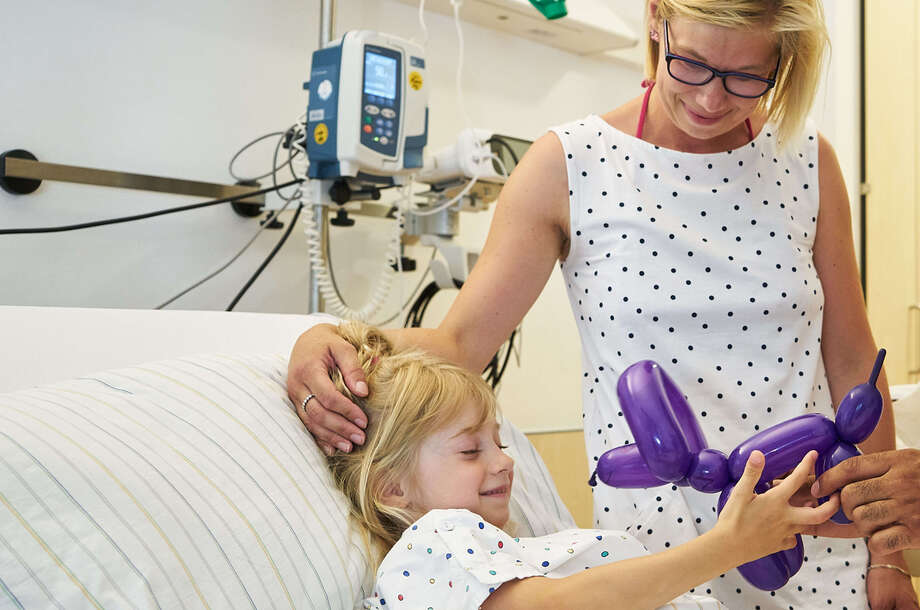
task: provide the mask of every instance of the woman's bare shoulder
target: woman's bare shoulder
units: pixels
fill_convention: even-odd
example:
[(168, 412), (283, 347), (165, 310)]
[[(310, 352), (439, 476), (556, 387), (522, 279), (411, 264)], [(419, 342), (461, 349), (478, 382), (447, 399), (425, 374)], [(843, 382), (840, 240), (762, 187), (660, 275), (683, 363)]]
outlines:
[(631, 134), (635, 134), (642, 105), (642, 96), (639, 96), (600, 116), (602, 119), (616, 129), (624, 133)]

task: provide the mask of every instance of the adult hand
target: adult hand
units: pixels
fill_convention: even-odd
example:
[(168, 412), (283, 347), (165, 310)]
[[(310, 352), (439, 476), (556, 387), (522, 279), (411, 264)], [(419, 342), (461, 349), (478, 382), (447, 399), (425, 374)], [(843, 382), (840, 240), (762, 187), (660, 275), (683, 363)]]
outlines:
[(817, 497), (827, 496), (838, 490), (845, 515), (853, 521), (854, 525), (842, 526), (830, 522), (814, 528), (808, 532), (820, 536), (845, 537), (868, 537), (869, 551), (881, 555), (920, 546), (920, 450), (906, 449), (868, 454), (851, 458), (824, 473), (812, 486), (812, 496)]
[[(297, 408), (298, 415), (326, 455), (331, 455), (336, 448), (345, 452), (351, 451), (353, 444), (363, 444), (367, 417), (361, 409), (337, 390), (330, 378), (330, 373), (336, 369), (341, 371), (347, 387), (357, 396), (367, 396), (368, 390), (364, 373), (358, 362), (356, 349), (336, 333), (336, 327), (330, 324), (318, 324), (302, 334), (295, 343), (289, 361), (287, 383), (288, 395)], [(304, 405), (304, 399), (311, 395), (315, 396)]]
[(885, 568), (876, 568), (868, 571), (866, 583), (869, 605), (872, 610), (916, 610), (920, 607), (910, 578), (896, 570)]

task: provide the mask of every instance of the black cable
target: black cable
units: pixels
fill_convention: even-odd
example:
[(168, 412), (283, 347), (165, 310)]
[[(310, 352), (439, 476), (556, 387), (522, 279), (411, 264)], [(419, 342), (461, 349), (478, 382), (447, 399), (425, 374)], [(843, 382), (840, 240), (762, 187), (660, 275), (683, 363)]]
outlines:
[(504, 360), (500, 368), (497, 373), (496, 378), (496, 384), (503, 376), (508, 364), (510, 360), (510, 357), (513, 351), (513, 345), (515, 337), (518, 331), (515, 328), (512, 332), (508, 340)]
[[(270, 174), (272, 178), (272, 185), (278, 188), (278, 196), (284, 201), (289, 202), (298, 198), (301, 194), (298, 188), (294, 192), (290, 197), (286, 197), (279, 190), (284, 187), (279, 187), (277, 183), (277, 172), (279, 168), (277, 164), (278, 153), (280, 149), (281, 144), (286, 135), (282, 135), (276, 144), (273, 156), (273, 170)], [(288, 160), (286, 164), (289, 168), (292, 176), (296, 181), (297, 177), (293, 168), (292, 161), (296, 154), (292, 144), (289, 148)], [(295, 131), (292, 137), (297, 137), (299, 133), (295, 127), (290, 128)]]
[[(436, 281), (432, 281), (425, 287), (411, 307), (404, 322), (404, 327), (420, 327), (425, 313), (429, 305), (440, 289)], [(482, 374), (485, 380), (493, 389), (497, 387), (507, 367), (513, 348), (513, 342), (518, 329), (514, 329), (507, 341), (507, 345), (502, 364), (498, 365), (502, 354), (501, 347), (483, 370)], [(454, 279), (455, 287), (459, 289), (463, 283)]]
[(408, 312), (404, 323), (404, 327), (419, 327), (421, 324), (422, 316), (420, 313), (428, 304), (434, 295), (439, 289), (436, 281), (432, 281), (424, 288)]
[[(217, 269), (159, 305), (155, 309), (162, 309), (191, 291), (202, 285), (226, 269), (242, 255), (255, 241), (258, 236), (273, 223), (280, 214), (284, 212), (289, 205), (299, 194), (299, 190), (295, 189), (294, 195), (288, 198), (279, 192), (278, 196), (286, 202), (280, 210), (272, 210), (262, 222), (259, 229), (242, 248), (232, 258)], [(258, 138), (239, 151), (230, 162), (230, 172), (233, 177), (238, 178), (232, 171), (232, 165), (235, 159), (247, 148), (257, 142), (272, 136), (280, 134), (273, 158), (273, 170), (267, 174), (249, 179), (254, 181), (271, 175), (273, 186), (278, 187), (276, 176), (278, 171), (286, 165), (290, 170), (293, 179), (298, 179), (293, 169), (292, 160), (301, 151), (295, 151), (290, 146), (287, 162), (280, 167), (277, 164), (277, 157), (281, 142), (291, 133), (296, 137), (296, 130), (294, 126), (286, 132), (276, 132)]]
[(50, 233), (76, 230), (139, 220), (167, 214), (180, 212), (245, 199), (253, 196), (272, 192), (303, 181), (302, 179), (296, 179), (277, 186), (273, 186), (225, 198), (156, 211), (137, 215), (65, 226), (17, 229), (0, 229), (0, 235)]
[(421, 288), (427, 276), (431, 271), (430, 264), (437, 254), (437, 247), (432, 247), (431, 259), (430, 259), (425, 272), (420, 278), (418, 282), (410, 294), (408, 300), (402, 304), (398, 311), (389, 318), (381, 322), (374, 322), (373, 326), (381, 327), (391, 322), (400, 316), (401, 313), (408, 308)]
[(154, 308), (157, 310), (163, 309), (186, 294), (202, 285), (225, 270), (232, 264), (253, 244), (260, 234), (270, 226), (286, 209), (290, 204), (288, 200), (280, 210), (272, 210), (263, 221), (260, 222), (260, 228), (238, 252), (220, 267), (206, 276)]
[(304, 206), (301, 202), (289, 224), (287, 230), (279, 241), (253, 275), (234, 298), (230, 304), (225, 311), (232, 311), (238, 302), (268, 265), (284, 244), (291, 233)]

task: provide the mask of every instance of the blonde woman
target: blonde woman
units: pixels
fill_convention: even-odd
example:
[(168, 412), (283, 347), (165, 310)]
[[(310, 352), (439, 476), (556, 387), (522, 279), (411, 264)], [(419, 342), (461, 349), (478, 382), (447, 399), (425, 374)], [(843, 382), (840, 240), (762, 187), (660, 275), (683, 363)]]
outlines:
[[(352, 519), (378, 567), (375, 588), (364, 607), (379, 610), (390, 608), (511, 609), (652, 608), (668, 604), (669, 608), (716, 609), (725, 607), (710, 596), (682, 595), (687, 589), (736, 566), (795, 544), (793, 535), (807, 527), (827, 520), (840, 506), (836, 498), (819, 508), (793, 507), (789, 501), (810, 474), (817, 454), (811, 452), (786, 481), (761, 496), (752, 492), (763, 468), (763, 455), (755, 454), (713, 529), (694, 540), (652, 556), (628, 533), (604, 530), (569, 530), (536, 538), (516, 538), (508, 521), (515, 465), (500, 442), (495, 398), (487, 384), (475, 374), (415, 349), (395, 351), (381, 332), (361, 324), (346, 324), (339, 329), (343, 339), (357, 349), (358, 361), (371, 388), (367, 397), (353, 397), (368, 415), (367, 442), (350, 453), (335, 453), (328, 460), (336, 485), (348, 497)], [(348, 393), (340, 374), (335, 374), (337, 387)]]
[[(830, 415), (848, 389), (861, 383), (877, 352), (866, 317), (853, 246), (847, 193), (832, 147), (807, 119), (828, 45), (821, 0), (652, 0), (648, 1), (646, 90), (623, 106), (555, 128), (535, 142), (503, 188), (481, 257), (439, 328), (388, 333), (397, 345), (414, 344), (476, 372), (481, 370), (537, 298), (559, 260), (582, 343), (584, 429), (589, 465), (607, 449), (632, 441), (615, 394), (617, 377), (629, 365), (644, 358), (659, 361), (685, 392), (711, 446), (728, 451), (758, 431), (809, 411)], [(700, 587), (735, 608), (917, 608), (902, 555), (870, 553), (862, 541), (807, 539), (805, 566), (775, 594), (756, 590), (733, 571)], [(364, 441), (362, 409), (333, 389), (325, 370), (340, 367), (354, 393), (363, 395), (364, 379), (353, 350), (328, 327), (317, 327), (296, 342), (287, 383), (293, 400), (316, 394), (301, 417), (325, 450), (347, 451)], [(633, 532), (653, 553), (690, 540), (716, 526), (715, 496), (676, 486), (634, 491), (599, 487), (593, 491), (596, 526)], [(861, 447), (865, 453), (894, 449), (893, 420), (883, 372), (884, 412), (877, 430)]]

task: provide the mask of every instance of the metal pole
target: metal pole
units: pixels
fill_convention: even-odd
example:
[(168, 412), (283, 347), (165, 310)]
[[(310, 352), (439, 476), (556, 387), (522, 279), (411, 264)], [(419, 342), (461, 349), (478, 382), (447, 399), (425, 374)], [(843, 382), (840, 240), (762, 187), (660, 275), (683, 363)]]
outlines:
[(321, 0), (320, 7), (320, 22), (319, 43), (321, 49), (335, 37), (335, 0)]
[[(335, 0), (320, 0), (319, 31), (319, 48), (323, 48), (334, 38), (335, 22)], [(328, 208), (318, 201), (313, 207), (315, 214), (320, 217), (322, 229), (320, 233), (320, 248), (326, 264), (330, 264), (326, 257), (328, 236)], [(310, 291), (308, 305), (308, 311), (311, 313), (323, 311), (324, 305), (315, 275), (311, 269), (310, 278)]]
[[(200, 197), (217, 198), (234, 197), (258, 190), (258, 187), (222, 184), (164, 177), (44, 162), (31, 159), (0, 155), (0, 185), (6, 178), (16, 178), (32, 180), (39, 182), (46, 180), (131, 189)], [(257, 195), (250, 198), (238, 200), (242, 203), (265, 204), (265, 195)]]

